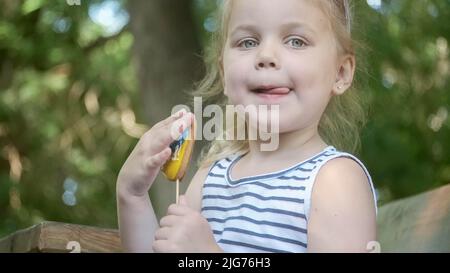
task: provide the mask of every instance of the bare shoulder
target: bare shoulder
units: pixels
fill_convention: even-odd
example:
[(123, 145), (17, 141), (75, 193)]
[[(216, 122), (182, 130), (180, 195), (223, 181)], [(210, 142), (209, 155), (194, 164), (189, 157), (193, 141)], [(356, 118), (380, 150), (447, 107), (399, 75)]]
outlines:
[(200, 167), (195, 174), (192, 179), (188, 187), (185, 196), (186, 194), (187, 201), (191, 207), (192, 208), (199, 211), (201, 210), (202, 191), (203, 185), (205, 181), (211, 166), (208, 166), (204, 167)]
[(371, 186), (363, 169), (355, 160), (349, 158), (341, 157), (329, 161), (321, 168), (316, 178), (311, 196), (310, 217), (308, 225), (308, 237), (309, 243), (308, 247), (310, 251), (365, 251), (367, 243), (376, 239), (376, 211)]
[(361, 165), (358, 164), (355, 160), (344, 157), (339, 157), (328, 162), (321, 168), (316, 178), (314, 189), (311, 198), (323, 202), (329, 200), (333, 202), (354, 203), (356, 201), (372, 201), (373, 199), (372, 190), (368, 178)]

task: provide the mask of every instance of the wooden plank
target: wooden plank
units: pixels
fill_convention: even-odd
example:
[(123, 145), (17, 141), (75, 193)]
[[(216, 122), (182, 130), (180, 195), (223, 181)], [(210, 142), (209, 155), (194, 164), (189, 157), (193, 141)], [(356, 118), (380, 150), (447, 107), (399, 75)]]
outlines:
[(12, 246), (12, 240), (13, 236), (11, 235), (0, 240), (0, 253), (7, 253), (11, 252)]
[(53, 222), (45, 222), (27, 229), (19, 231), (8, 237), (0, 241), (0, 252), (18, 252), (22, 253), (27, 252), (114, 252), (121, 252), (120, 241), (118, 230), (108, 229), (104, 229), (93, 227)]
[(11, 252), (17, 253), (30, 252), (38, 252), (38, 245), (41, 229), (42, 223), (34, 226), (17, 232), (13, 234), (11, 244)]
[(390, 203), (380, 208), (378, 216), (378, 240), (380, 243), (382, 252), (450, 252), (450, 184), (436, 190)]
[(121, 252), (120, 241), (119, 234), (117, 230), (95, 228), (96, 227), (56, 223), (45, 223), (42, 233), (40, 237), (39, 248), (40, 252), (58, 252), (62, 251), (66, 252), (71, 250), (67, 250), (69, 242), (76, 248), (76, 245), (79, 244), (81, 252)]

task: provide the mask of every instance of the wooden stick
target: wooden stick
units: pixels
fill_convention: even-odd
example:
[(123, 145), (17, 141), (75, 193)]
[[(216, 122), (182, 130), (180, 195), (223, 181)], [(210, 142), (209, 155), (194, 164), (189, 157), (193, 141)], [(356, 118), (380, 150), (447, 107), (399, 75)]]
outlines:
[(179, 204), (179, 179), (177, 179), (176, 182), (176, 204)]

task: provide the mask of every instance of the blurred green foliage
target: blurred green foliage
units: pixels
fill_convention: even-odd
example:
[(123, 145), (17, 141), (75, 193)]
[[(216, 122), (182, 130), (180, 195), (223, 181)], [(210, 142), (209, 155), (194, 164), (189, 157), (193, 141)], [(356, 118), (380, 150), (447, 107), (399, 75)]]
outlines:
[[(94, 21), (93, 10), (106, 2), (120, 4), (122, 14), (125, 8), (124, 1), (81, 1), (81, 6), (69, 6), (66, 1), (34, 0), (19, 1), (0, 0), (0, 138), (0, 237), (19, 229), (47, 220), (116, 228), (115, 180), (120, 167), (135, 144), (139, 135), (146, 130), (140, 108), (136, 73), (133, 69), (131, 54), (133, 38), (126, 25), (113, 33)], [(379, 8), (370, 7), (366, 1), (355, 1), (356, 21), (354, 32), (357, 39), (367, 47), (363, 54), (366, 67), (360, 77), (367, 87), (363, 91), (370, 105), (369, 121), (364, 131), (361, 157), (371, 172), (382, 203), (431, 189), (450, 182), (450, 165), (449, 78), (450, 0), (393, 0), (383, 1)], [(216, 26), (211, 16), (217, 1), (197, 0), (193, 2), (193, 12), (204, 43)]]
[(136, 131), (143, 130), (134, 120), (138, 96), (135, 74), (131, 65), (130, 49), (133, 43), (133, 37), (126, 27), (118, 33), (110, 34), (91, 20), (89, 8), (102, 1), (82, 1), (80, 6), (69, 6), (65, 1), (29, 1), (1, 1), (0, 20), (0, 187), (0, 236), (44, 220), (51, 220), (110, 227), (116, 226), (115, 181), (117, 172), (136, 141)]
[(450, 121), (449, 117), (450, 105), (449, 79), (450, 71), (449, 51), (450, 29), (450, 1), (432, 0), (409, 1), (405, 0), (384, 1), (381, 9), (375, 10), (359, 2), (357, 9), (360, 24), (357, 28), (357, 37), (369, 48), (365, 56), (368, 70), (367, 79), (369, 106), (369, 121), (363, 133), (362, 157), (369, 167), (375, 182), (380, 192), (381, 203), (432, 189), (441, 185), (450, 183)]

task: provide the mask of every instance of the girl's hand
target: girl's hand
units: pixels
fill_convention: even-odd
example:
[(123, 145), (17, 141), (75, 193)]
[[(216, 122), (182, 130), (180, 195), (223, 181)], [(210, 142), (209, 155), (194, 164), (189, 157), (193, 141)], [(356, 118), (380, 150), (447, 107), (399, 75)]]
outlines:
[(147, 193), (161, 168), (171, 155), (171, 150), (169, 145), (181, 135), (185, 129), (189, 127), (193, 121), (193, 115), (182, 110), (160, 122), (154, 126), (142, 136), (134, 149), (122, 167), (118, 175), (117, 190), (122, 194), (134, 196), (143, 196)]
[(208, 252), (223, 252), (217, 244), (213, 235), (213, 233), (207, 221), (199, 212), (188, 207), (185, 196), (180, 196), (180, 204), (172, 204), (168, 209), (168, 215), (162, 218), (160, 222), (161, 228), (155, 232), (155, 240), (153, 244), (153, 250), (156, 252), (160, 252), (164, 253), (168, 252), (177, 253)]

